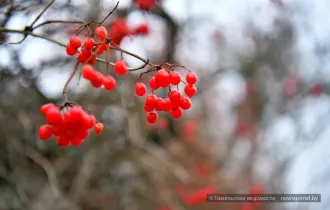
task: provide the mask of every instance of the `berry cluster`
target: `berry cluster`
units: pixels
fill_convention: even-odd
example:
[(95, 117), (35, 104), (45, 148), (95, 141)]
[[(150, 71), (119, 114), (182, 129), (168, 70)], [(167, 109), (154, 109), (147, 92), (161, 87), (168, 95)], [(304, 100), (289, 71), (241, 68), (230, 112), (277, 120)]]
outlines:
[(84, 139), (86, 139), (89, 135), (89, 129), (94, 128), (94, 133), (97, 135), (101, 133), (103, 129), (103, 124), (96, 121), (94, 116), (85, 112), (82, 107), (76, 105), (72, 106), (69, 110), (62, 114), (60, 108), (53, 104), (46, 104), (40, 107), (41, 113), (45, 116), (47, 124), (43, 125), (39, 128), (38, 134), (41, 140), (49, 140), (53, 135), (57, 137), (56, 141), (59, 146), (66, 147), (70, 145), (77, 146), (83, 143)]
[(82, 42), (79, 36), (73, 36), (71, 37), (69, 42), (66, 47), (66, 51), (68, 55), (72, 56), (78, 53), (79, 52), (77, 59), (80, 63), (88, 63), (92, 65), (96, 64), (96, 56), (102, 54), (108, 50), (110, 46), (111, 45), (107, 42), (106, 42), (108, 34), (106, 28), (102, 26), (100, 26), (95, 29), (95, 34), (97, 38), (101, 43), (95, 43), (95, 40), (91, 37), (86, 39), (82, 44)]
[[(156, 72), (155, 76), (151, 77), (149, 81), (149, 85), (153, 92), (161, 87), (164, 88), (168, 88), (170, 91), (167, 98), (164, 99), (160, 97), (158, 97), (153, 93), (149, 94), (146, 98), (144, 108), (147, 113), (146, 118), (149, 123), (154, 123), (158, 120), (158, 115), (156, 111), (161, 111), (170, 112), (171, 116), (176, 119), (180, 118), (183, 114), (183, 110), (187, 110), (191, 108), (191, 102), (190, 98), (196, 94), (197, 90), (195, 84), (197, 81), (197, 76), (194, 72), (189, 72), (186, 76), (186, 84), (184, 90), (186, 96), (182, 96), (178, 90), (171, 90), (170, 85), (178, 86), (182, 82), (181, 77), (179, 73), (175, 71), (166, 69), (161, 69)], [(144, 96), (147, 92), (147, 88), (145, 84), (141, 82), (137, 82), (135, 88), (135, 92), (137, 96)]]
[[(87, 64), (82, 67), (82, 75), (85, 79), (90, 81), (91, 85), (96, 88), (100, 88), (103, 84), (104, 89), (109, 90), (114, 90), (116, 87), (116, 81), (114, 77), (110, 75), (105, 76), (101, 73), (94, 70), (92, 66)], [(122, 60), (120, 60), (115, 63), (115, 73), (119, 75), (124, 75), (127, 73), (128, 69), (126, 62)]]
[(148, 35), (150, 30), (149, 29), (149, 25), (146, 23), (142, 23), (137, 26), (133, 28), (130, 28), (125, 19), (118, 18), (111, 24), (109, 34), (109, 38), (111, 38), (113, 43), (117, 45), (119, 45), (121, 42), (125, 37), (125, 36), (136, 35)]

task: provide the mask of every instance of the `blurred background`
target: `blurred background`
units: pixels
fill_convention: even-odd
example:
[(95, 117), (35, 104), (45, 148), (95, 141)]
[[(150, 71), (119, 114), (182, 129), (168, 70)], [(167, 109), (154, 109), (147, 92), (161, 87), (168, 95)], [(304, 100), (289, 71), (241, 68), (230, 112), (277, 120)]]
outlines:
[[(55, 140), (42, 141), (38, 138), (37, 130), (45, 121), (39, 110), (41, 105), (51, 102), (59, 104), (63, 101), (62, 89), (75, 63), (75, 59), (66, 55), (65, 48), (50, 41), (29, 36), (20, 44), (3, 44), (22, 40), (22, 34), (5, 32), (4, 28), (22, 30), (32, 22), (49, 1), (45, 0), (1, 0), (0, 6), (0, 67), (0, 210), (73, 210), (77, 209), (92, 210), (118, 209), (123, 210), (182, 210), (187, 209), (260, 210), (326, 210), (330, 208), (330, 155), (329, 151), (330, 143), (330, 62), (330, 20), (329, 16), (330, 2), (326, 0), (215, 0), (119, 0), (118, 8), (103, 24), (109, 30), (116, 26), (118, 19), (123, 19), (127, 28), (132, 29), (142, 24), (146, 25), (148, 30), (133, 36), (124, 36), (120, 42), (120, 47), (150, 60), (154, 63), (178, 63), (194, 71), (199, 77), (197, 94), (192, 100), (193, 105), (180, 120), (174, 120), (167, 114), (160, 114), (157, 124), (147, 124), (143, 104), (144, 100), (135, 96), (134, 86), (143, 70), (131, 72), (126, 76), (118, 78), (116, 91), (107, 91), (94, 88), (77, 74), (69, 86), (69, 98), (90, 110), (105, 127), (102, 135), (96, 136), (92, 134), (81, 146), (64, 148), (57, 146)], [(56, 0), (36, 24), (49, 20), (79, 20), (83, 21), (100, 20), (113, 9), (117, 2), (113, 0)], [(259, 203), (250, 204), (231, 202), (208, 203), (199, 198), (206, 193), (322, 193), (322, 203)], [(35, 29), (33, 33), (45, 35), (66, 45), (78, 24), (52, 23)], [(124, 54), (124, 58), (132, 68), (141, 65), (141, 61)], [(120, 53), (109, 51), (108, 60), (115, 61), (120, 59)], [(99, 62), (95, 68), (104, 73), (106, 66)], [(178, 70), (183, 76), (184, 71)]]

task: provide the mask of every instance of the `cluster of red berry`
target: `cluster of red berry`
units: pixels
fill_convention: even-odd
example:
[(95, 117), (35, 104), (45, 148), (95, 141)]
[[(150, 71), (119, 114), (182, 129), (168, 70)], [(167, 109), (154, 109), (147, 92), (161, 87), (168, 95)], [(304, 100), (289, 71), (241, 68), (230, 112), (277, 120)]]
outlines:
[(117, 19), (112, 23), (110, 27), (109, 36), (112, 40), (113, 43), (119, 45), (124, 38), (125, 36), (134, 35), (148, 35), (149, 33), (149, 25), (146, 23), (142, 23), (137, 26), (133, 28), (130, 28), (125, 19), (118, 18), (120, 19)]
[[(100, 26), (95, 29), (95, 34), (97, 38), (101, 43), (95, 43), (95, 40), (92, 38), (88, 38), (84, 41), (83, 45), (79, 36), (73, 36), (71, 37), (69, 42), (66, 47), (66, 51), (68, 55), (72, 56), (78, 53), (79, 52), (77, 59), (80, 63), (88, 63), (92, 65), (96, 64), (96, 56), (102, 54), (109, 49), (110, 44), (106, 42), (107, 36), (107, 31), (105, 27), (101, 26)], [(80, 46), (82, 48), (79, 50)]]
[[(116, 87), (116, 81), (114, 77), (110, 75), (105, 76), (101, 73), (94, 70), (92, 66), (87, 64), (82, 67), (82, 74), (85, 79), (90, 81), (91, 85), (96, 88), (98, 88), (102, 86), (107, 90), (114, 90)], [(128, 72), (128, 68), (126, 62), (122, 60), (118, 60), (115, 64), (114, 70), (117, 75), (124, 75)]]
[(94, 116), (85, 112), (82, 107), (75, 105), (73, 106), (63, 114), (62, 114), (60, 109), (56, 105), (52, 104), (46, 104), (40, 107), (41, 113), (45, 116), (47, 124), (43, 125), (39, 128), (38, 134), (41, 140), (49, 140), (53, 135), (57, 137), (56, 141), (59, 146), (65, 147), (71, 145), (75, 146), (79, 146), (89, 135), (89, 129), (94, 128), (94, 133), (98, 135), (102, 132), (103, 128), (103, 124), (96, 121)]
[[(149, 85), (152, 91), (159, 89), (160, 87), (165, 88), (169, 88), (170, 91), (167, 98), (164, 99), (160, 97), (158, 97), (153, 93), (148, 95), (145, 101), (144, 108), (147, 113), (146, 118), (149, 123), (154, 123), (158, 120), (158, 115), (156, 111), (161, 111), (170, 112), (171, 116), (176, 119), (180, 118), (183, 114), (183, 110), (187, 110), (191, 108), (191, 102), (190, 98), (196, 94), (197, 90), (194, 84), (197, 82), (197, 76), (194, 72), (189, 72), (186, 76), (186, 83), (184, 91), (187, 96), (182, 96), (178, 90), (171, 90), (169, 85), (173, 85), (178, 86), (181, 82), (181, 77), (179, 73), (175, 71), (171, 71), (166, 69), (161, 69), (157, 71), (156, 75), (152, 77), (149, 81)], [(137, 96), (143, 96), (147, 93), (147, 88), (145, 84), (141, 82), (137, 82), (135, 88), (135, 92)]]

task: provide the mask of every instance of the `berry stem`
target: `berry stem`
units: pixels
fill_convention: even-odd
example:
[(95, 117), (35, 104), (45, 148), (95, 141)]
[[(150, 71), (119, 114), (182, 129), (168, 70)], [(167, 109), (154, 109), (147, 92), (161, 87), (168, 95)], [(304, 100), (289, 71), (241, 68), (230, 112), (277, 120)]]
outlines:
[(65, 84), (63, 90), (63, 94), (65, 104), (67, 101), (68, 103), (67, 93), (67, 89), (69, 84), (73, 78), (77, 71), (78, 69), (79, 63), (78, 61), (75, 65), (73, 70), (71, 74)]
[(99, 25), (103, 24), (106, 19), (116, 10), (119, 4), (119, 1), (117, 1), (116, 5), (113, 10), (109, 12), (106, 16), (107, 17), (103, 17), (105, 18), (99, 23)]

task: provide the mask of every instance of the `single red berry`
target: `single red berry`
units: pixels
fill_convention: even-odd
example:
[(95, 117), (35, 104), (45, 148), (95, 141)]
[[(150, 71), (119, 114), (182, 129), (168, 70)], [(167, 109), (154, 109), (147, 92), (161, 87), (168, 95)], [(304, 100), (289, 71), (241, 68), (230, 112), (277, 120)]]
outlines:
[(149, 105), (145, 103), (144, 106), (144, 110), (147, 112), (153, 111), (155, 109), (151, 106), (149, 106)]
[(137, 96), (142, 96), (146, 94), (147, 90), (145, 85), (143, 84), (145, 83), (139, 82), (137, 84), (136, 82), (135, 88), (135, 92)]
[(91, 55), (88, 59), (88, 63), (92, 65), (96, 64), (96, 55), (95, 54)]
[(159, 88), (160, 86), (158, 82), (157, 81), (156, 77), (154, 75), (149, 81), (149, 85), (151, 89), (155, 90)]
[(163, 99), (161, 98), (157, 98), (157, 102), (155, 106), (155, 109), (158, 111), (163, 111), (165, 106), (165, 103)]
[(72, 36), (70, 39), (70, 43), (72, 46), (73, 47), (77, 49), (78, 48), (81, 46), (81, 41), (79, 37), (77, 36)]
[(69, 43), (68, 45), (67, 43), (66, 49), (66, 53), (71, 56), (75, 55), (75, 54), (79, 51), (75, 48)]
[(183, 110), (187, 110), (190, 109), (192, 104), (190, 99), (187, 97), (182, 97), (180, 101), (180, 106)]
[(125, 75), (127, 73), (128, 69), (126, 62), (124, 60), (120, 60), (116, 62), (114, 68), (115, 72), (119, 75)]
[(152, 94), (149, 94), (146, 98), (146, 104), (149, 106), (154, 108), (157, 102), (157, 98), (158, 99), (156, 95)]
[(151, 111), (146, 114), (146, 118), (149, 123), (155, 123), (156, 122), (158, 118), (158, 115), (155, 111)]
[(95, 124), (94, 129), (94, 133), (97, 135), (101, 134), (103, 130), (104, 126), (103, 124), (98, 122), (98, 123)]
[(88, 59), (91, 55), (92, 57), (92, 50), (90, 49), (83, 48), (81, 51), (82, 55), (83, 53)]
[(319, 84), (315, 84), (315, 86), (314, 84), (310, 91), (311, 94), (316, 96), (320, 96), (324, 91), (324, 89), (323, 85)]
[(164, 101), (164, 111), (169, 112), (173, 109), (173, 105), (172, 101), (168, 98), (165, 98)]
[(84, 110), (83, 111), (82, 107), (78, 106), (73, 106), (69, 111), (71, 116), (71, 120), (78, 126), (82, 125), (83, 124)]
[(78, 133), (78, 137), (82, 139), (86, 139), (89, 135), (89, 130), (85, 129), (81, 129)]
[(51, 103), (47, 103), (49, 104), (44, 104), (44, 105), (40, 107), (40, 110), (43, 115), (46, 115), (47, 111), (51, 108), (56, 108), (56, 105), (55, 105)]
[(164, 88), (169, 86), (170, 84), (170, 78), (169, 74), (166, 69), (162, 69), (157, 72), (155, 78), (156, 76), (156, 80), (158, 84)]
[(186, 80), (188, 84), (194, 85), (197, 81), (197, 75), (193, 72), (189, 72), (186, 76)]
[(197, 90), (195, 86), (193, 85), (189, 85), (189, 84), (185, 86), (184, 91), (187, 96), (191, 98), (192, 97), (197, 93)]
[(149, 34), (149, 25), (147, 23), (143, 23), (141, 24), (135, 28), (134, 33), (138, 34), (147, 35)]
[(179, 92), (180, 91), (174, 90), (170, 92), (169, 95), (170, 100), (174, 102), (175, 101), (180, 101), (181, 97), (181, 93)]
[(116, 87), (116, 80), (110, 75), (106, 76), (103, 79), (103, 84), (105, 89), (108, 90), (114, 90)]
[(51, 125), (55, 125), (62, 121), (62, 117), (60, 111), (57, 107), (52, 108), (48, 109), (48, 110), (46, 114), (46, 119), (47, 123)]
[(92, 80), (90, 80), (91, 83), (93, 87), (98, 88), (102, 86), (103, 82), (103, 76), (100, 72), (96, 72), (95, 74), (95, 78)]
[(115, 20), (111, 26), (109, 34), (109, 38), (111, 38), (113, 44), (120, 45), (121, 41), (130, 33), (130, 29), (128, 25), (126, 20), (121, 18), (119, 18)]
[(96, 73), (91, 65), (84, 65), (82, 68), (82, 75), (85, 79), (90, 80), (92, 80), (96, 78)]
[(170, 72), (170, 81), (172, 85), (177, 85), (181, 82), (181, 78), (179, 73), (175, 71), (171, 71), (173, 72)]
[(104, 49), (103, 49), (102, 45), (98, 44), (97, 46), (96, 44), (96, 48), (95, 53), (98, 55), (100, 55), (104, 53)]
[(104, 42), (106, 40), (107, 36), (107, 31), (105, 27), (101, 26), (97, 27), (95, 30), (95, 34), (98, 39), (102, 42)]
[(103, 51), (107, 51), (109, 49), (110, 45), (108, 44), (103, 44), (102, 46), (101, 44), (101, 48)]
[(139, 9), (149, 10), (153, 8), (156, 2), (156, 0), (136, 0), (136, 3), (137, 7), (141, 8)]
[(77, 59), (80, 63), (84, 63), (88, 60), (88, 56), (86, 56), (86, 53), (85, 55), (82, 51), (78, 56)]
[(66, 136), (62, 135), (58, 137), (57, 137), (56, 141), (58, 145), (62, 147), (66, 147), (70, 145), (70, 138), (69, 140)]
[(42, 125), (39, 129), (38, 134), (40, 139), (45, 140), (49, 140), (50, 138), (53, 134), (52, 130), (52, 126), (48, 125)]
[(83, 143), (83, 139), (78, 137), (74, 137), (76, 138), (71, 139), (71, 142), (72, 146), (78, 146), (82, 144)]
[(95, 42), (93, 38), (89, 38), (85, 40), (84, 45), (85, 48), (90, 50), (91, 49), (94, 47)]
[(180, 118), (181, 116), (182, 118), (183, 113), (183, 109), (179, 107), (176, 107), (172, 109), (171, 112), (171, 116), (176, 119)]
[(84, 128), (87, 129), (93, 128), (96, 122), (96, 120), (94, 116), (90, 114), (85, 114), (84, 117)]

